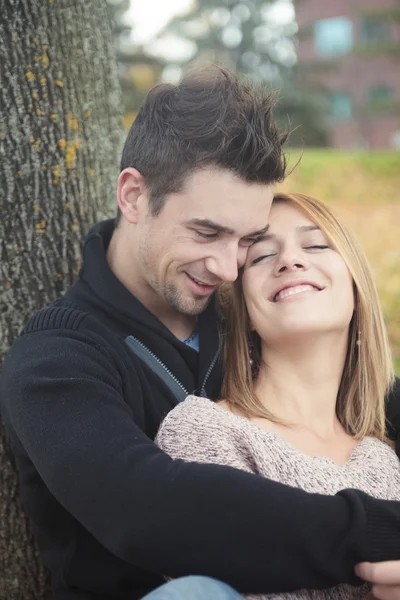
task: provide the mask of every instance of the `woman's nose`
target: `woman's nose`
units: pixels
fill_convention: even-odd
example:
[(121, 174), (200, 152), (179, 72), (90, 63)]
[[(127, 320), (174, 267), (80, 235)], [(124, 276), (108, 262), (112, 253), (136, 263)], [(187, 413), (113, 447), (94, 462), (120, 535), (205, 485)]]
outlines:
[(298, 270), (303, 269), (305, 268), (303, 264), (299, 262), (294, 262), (292, 265), (291, 263), (280, 265), (282, 266), (278, 269), (280, 273), (286, 271), (286, 270), (290, 271), (291, 270), (295, 271)]
[(276, 266), (276, 271), (278, 274), (282, 273), (286, 271), (290, 272), (291, 271), (295, 272), (299, 270), (303, 270), (307, 268), (307, 260), (299, 248), (291, 246), (292, 247), (281, 250), (280, 256)]

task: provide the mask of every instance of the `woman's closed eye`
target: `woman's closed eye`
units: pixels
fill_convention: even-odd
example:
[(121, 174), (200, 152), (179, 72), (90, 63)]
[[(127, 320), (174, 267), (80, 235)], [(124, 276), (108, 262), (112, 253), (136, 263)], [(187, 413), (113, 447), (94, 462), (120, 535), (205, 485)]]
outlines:
[(263, 260), (266, 259), (272, 258), (272, 257), (276, 256), (277, 252), (268, 252), (270, 253), (265, 253), (263, 254), (251, 261), (251, 266), (257, 264)]
[[(267, 251), (262, 254), (251, 261), (250, 266), (256, 265), (257, 264), (264, 260), (272, 259), (274, 257), (279, 253), (276, 251)], [(316, 251), (328, 249), (330, 248), (328, 245), (324, 244), (312, 244), (314, 245), (303, 246), (303, 250), (307, 250)]]
[(304, 249), (308, 250), (312, 250), (316, 249), (319, 250), (328, 249), (329, 247), (328, 245), (324, 244), (321, 244), (317, 245), (313, 245), (305, 247)]

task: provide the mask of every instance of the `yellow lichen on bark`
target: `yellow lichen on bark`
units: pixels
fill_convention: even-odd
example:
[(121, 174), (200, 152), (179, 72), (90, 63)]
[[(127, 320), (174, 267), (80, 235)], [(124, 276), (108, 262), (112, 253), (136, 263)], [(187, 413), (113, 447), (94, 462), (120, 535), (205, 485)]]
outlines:
[(54, 176), (53, 180), (53, 184), (57, 185), (59, 183), (61, 176), (61, 169), (60, 165), (57, 164), (52, 167), (53, 176)]
[(76, 159), (76, 151), (80, 148), (81, 144), (80, 140), (78, 139), (72, 142), (67, 142), (64, 138), (57, 141), (57, 145), (63, 153), (65, 150), (65, 163), (66, 169), (70, 170), (74, 167)]
[(49, 58), (47, 53), (48, 47), (48, 45), (44, 44), (42, 47), (42, 52), (41, 61), (44, 67), (47, 68), (49, 67)]
[(69, 112), (68, 118), (69, 126), (73, 131), (77, 131), (79, 127), (77, 118), (74, 116), (72, 112)]
[(76, 151), (80, 146), (80, 142), (81, 141), (77, 140), (73, 143), (69, 143), (65, 154), (65, 158), (66, 168), (70, 170), (71, 169), (73, 168), (76, 158)]

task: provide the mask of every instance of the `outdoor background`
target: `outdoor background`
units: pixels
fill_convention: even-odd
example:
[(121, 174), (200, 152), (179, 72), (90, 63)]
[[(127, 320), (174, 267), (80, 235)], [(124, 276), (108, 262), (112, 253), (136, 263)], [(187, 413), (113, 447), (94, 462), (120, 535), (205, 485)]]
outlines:
[(129, 127), (146, 92), (159, 81), (177, 81), (185, 65), (191, 61), (214, 61), (242, 72), (274, 89), (281, 90), (276, 115), (282, 126), (292, 130), (287, 150), (293, 166), (301, 155), (299, 164), (283, 185), (282, 189), (309, 193), (334, 205), (339, 216), (356, 231), (372, 265), (383, 306), (395, 359), (396, 371), (400, 373), (400, 0), (280, 0), (276, 2), (215, 0), (109, 0), (125, 108), (125, 127)]

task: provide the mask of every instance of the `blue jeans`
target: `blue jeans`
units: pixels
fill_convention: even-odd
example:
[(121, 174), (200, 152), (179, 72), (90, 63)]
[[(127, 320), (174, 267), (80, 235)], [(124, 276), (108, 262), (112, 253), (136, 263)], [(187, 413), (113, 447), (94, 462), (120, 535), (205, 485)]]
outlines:
[(223, 582), (208, 577), (200, 576), (189, 576), (176, 579), (165, 584), (145, 596), (142, 600), (243, 600), (243, 597), (235, 590)]

